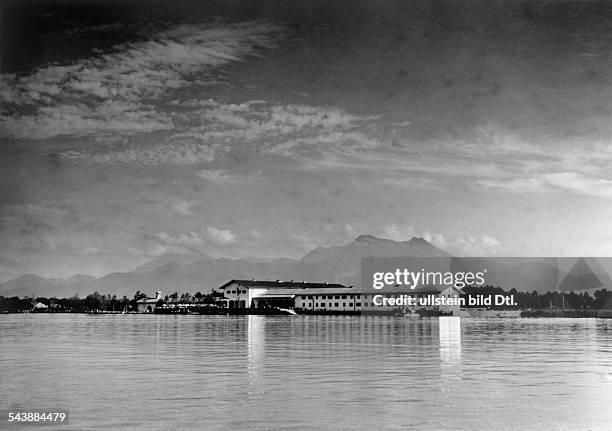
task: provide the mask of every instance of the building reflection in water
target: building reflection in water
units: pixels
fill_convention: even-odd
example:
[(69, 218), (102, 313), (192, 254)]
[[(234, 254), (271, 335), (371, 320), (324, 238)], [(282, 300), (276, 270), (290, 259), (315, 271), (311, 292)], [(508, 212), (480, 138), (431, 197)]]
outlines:
[(461, 317), (439, 317), (439, 334), (440, 356), (440, 364), (443, 378), (448, 380), (461, 379), (461, 358), (462, 354), (461, 337)]
[(247, 328), (248, 360), (248, 365), (249, 383), (255, 383), (261, 375), (263, 370), (265, 357), (265, 316), (257, 315), (248, 315)]

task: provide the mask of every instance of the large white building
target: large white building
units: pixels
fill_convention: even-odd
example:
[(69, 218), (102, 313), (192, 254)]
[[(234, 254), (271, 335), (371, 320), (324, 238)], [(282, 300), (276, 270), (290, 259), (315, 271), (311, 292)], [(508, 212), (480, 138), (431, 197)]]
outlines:
[[(316, 311), (369, 312), (386, 311), (398, 308), (394, 303), (400, 298), (408, 296), (418, 298), (429, 299), (431, 303), (436, 298), (452, 299), (462, 295), (462, 291), (454, 287), (442, 286), (425, 286), (413, 289), (399, 287), (373, 292), (363, 292), (354, 287), (337, 284), (285, 281), (278, 280), (274, 281), (258, 280), (231, 280), (217, 289), (225, 296), (221, 301), (226, 308), (267, 308), (271, 307), (286, 308), (307, 311)], [(415, 309), (423, 308), (448, 312), (459, 315), (460, 305), (420, 305), (416, 304)]]
[(294, 281), (286, 281), (278, 280), (274, 281), (260, 280), (231, 280), (218, 288), (219, 291), (224, 294), (224, 302), (227, 308), (252, 308), (283, 307), (298, 308), (297, 302), (304, 297), (318, 293), (318, 294), (331, 292), (340, 294), (342, 291), (346, 295), (355, 291), (353, 288), (340, 284), (318, 283)]

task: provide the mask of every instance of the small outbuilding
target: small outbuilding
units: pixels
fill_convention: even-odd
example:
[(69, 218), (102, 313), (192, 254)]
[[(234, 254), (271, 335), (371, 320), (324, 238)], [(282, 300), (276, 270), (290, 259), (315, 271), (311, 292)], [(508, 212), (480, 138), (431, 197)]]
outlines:
[(140, 313), (150, 313), (154, 312), (157, 307), (158, 302), (162, 299), (162, 293), (159, 289), (156, 292), (156, 297), (150, 297), (144, 298), (137, 300), (137, 311)]
[(41, 302), (38, 302), (34, 305), (33, 310), (33, 311), (38, 312), (44, 312), (48, 311), (49, 307), (45, 304)]

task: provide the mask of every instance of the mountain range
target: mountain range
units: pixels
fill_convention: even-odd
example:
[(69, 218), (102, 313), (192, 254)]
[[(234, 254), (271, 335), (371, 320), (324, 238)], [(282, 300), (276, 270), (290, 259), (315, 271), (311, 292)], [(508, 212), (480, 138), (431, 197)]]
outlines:
[(214, 258), (204, 254), (183, 255), (177, 254), (165, 254), (141, 265), (128, 272), (116, 272), (97, 278), (87, 275), (75, 275), (67, 279), (47, 279), (30, 273), (0, 284), (0, 296), (24, 296), (67, 297), (78, 295), (82, 297), (94, 292), (114, 294), (131, 297), (139, 290), (152, 296), (158, 288), (165, 294), (189, 292), (207, 293), (231, 279), (257, 279), (334, 282), (358, 286), (361, 281), (361, 259), (365, 257), (391, 257), (420, 258), (427, 257), (448, 258), (452, 271), (488, 269), (487, 283), (524, 291), (536, 290), (541, 293), (550, 290), (575, 291), (605, 287), (612, 288), (610, 259), (604, 260), (606, 270), (602, 265), (602, 261), (591, 258), (575, 258), (567, 262), (554, 258), (456, 258), (421, 238), (414, 237), (408, 241), (395, 241), (368, 235), (362, 235), (345, 245), (315, 248), (299, 259), (246, 257), (238, 259)]
[(231, 279), (235, 278), (285, 280), (298, 280), (338, 282), (353, 286), (360, 280), (360, 258), (367, 256), (448, 256), (448, 254), (421, 238), (398, 242), (363, 234), (347, 245), (315, 248), (300, 259), (247, 257), (238, 259), (222, 258), (213, 258), (204, 254), (181, 255), (177, 254), (164, 254), (127, 272), (112, 273), (99, 278), (83, 275), (76, 275), (68, 279), (48, 279), (32, 274), (28, 274), (0, 284), (0, 296), (47, 296), (68, 297), (76, 294), (83, 296), (95, 291), (131, 297), (138, 290), (143, 291), (152, 296), (157, 289), (167, 294), (175, 292), (207, 293)]

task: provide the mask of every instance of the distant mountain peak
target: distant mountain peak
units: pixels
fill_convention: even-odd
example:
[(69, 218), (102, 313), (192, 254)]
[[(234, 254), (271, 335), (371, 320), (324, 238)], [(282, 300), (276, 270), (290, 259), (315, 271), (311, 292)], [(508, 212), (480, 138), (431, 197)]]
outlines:
[(430, 242), (425, 239), (421, 237), (413, 237), (407, 242), (417, 244), (431, 244)]
[(576, 291), (603, 287), (604, 285), (592, 269), (585, 259), (581, 257), (576, 262), (569, 272), (561, 282), (558, 287), (562, 291)]
[(152, 271), (169, 264), (189, 265), (197, 261), (206, 260), (212, 260), (212, 258), (204, 253), (190, 254), (186, 254), (166, 253), (155, 258), (145, 263), (140, 265), (133, 270), (133, 272), (140, 273), (144, 273)]
[(359, 243), (377, 243), (389, 241), (388, 239), (380, 238), (370, 234), (362, 234), (357, 237), (354, 241), (354, 242)]
[(66, 282), (73, 283), (84, 283), (92, 281), (96, 279), (96, 278), (90, 275), (82, 274), (76, 274), (65, 280)]
[(407, 241), (398, 241), (390, 239), (382, 238), (369, 234), (362, 234), (357, 237), (354, 241), (356, 243), (376, 244), (385, 243), (406, 243), (414, 245), (426, 245), (433, 246), (430, 242), (425, 239), (421, 237), (413, 237)]
[(315, 248), (300, 259), (247, 257), (242, 259), (214, 258), (204, 254), (163, 254), (129, 272), (112, 273), (100, 278), (82, 275), (77, 275), (68, 280), (49, 280), (33, 275), (28, 275), (0, 284), (0, 295), (36, 295), (69, 297), (75, 294), (86, 295), (95, 291), (120, 295), (132, 296), (137, 289), (152, 294), (157, 289), (167, 292), (177, 291), (186, 292), (209, 291), (231, 279), (249, 279), (253, 278), (266, 279), (325, 281), (342, 283), (348, 285), (357, 285), (360, 281), (360, 265), (362, 257), (448, 257), (447, 253), (438, 249), (422, 238), (413, 238), (408, 241), (395, 241), (364, 233), (351, 241), (342, 245)]

